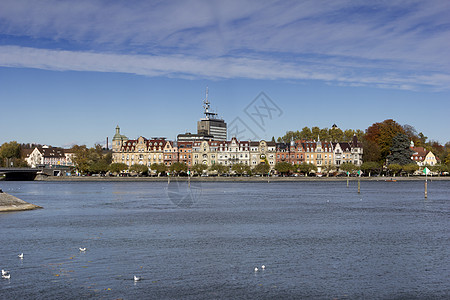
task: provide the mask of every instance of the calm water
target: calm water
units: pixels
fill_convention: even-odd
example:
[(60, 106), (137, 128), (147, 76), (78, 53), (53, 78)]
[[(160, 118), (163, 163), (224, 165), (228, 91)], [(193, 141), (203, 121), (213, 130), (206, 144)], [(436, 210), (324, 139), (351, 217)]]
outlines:
[[(45, 207), (41, 210), (0, 214), (0, 268), (10, 270), (12, 278), (0, 280), (0, 295), (4, 299), (78, 299), (82, 298), (129, 299), (215, 299), (219, 298), (240, 299), (288, 298), (297, 299), (353, 299), (358, 298), (395, 299), (437, 299), (450, 297), (450, 182), (429, 181), (429, 199), (423, 198), (424, 182), (362, 182), (360, 195), (354, 182), (347, 189), (346, 182), (256, 183), (209, 183), (193, 184), (190, 191), (183, 185), (149, 182), (54, 183), (48, 182), (1, 182), (0, 188), (26, 201)], [(267, 269), (254, 272), (254, 268), (265, 264)], [(142, 276), (142, 280), (134, 283), (133, 275)], [(87, 247), (86, 253), (80, 253), (78, 247)], [(24, 255), (23, 261), (16, 256), (22, 251)]]

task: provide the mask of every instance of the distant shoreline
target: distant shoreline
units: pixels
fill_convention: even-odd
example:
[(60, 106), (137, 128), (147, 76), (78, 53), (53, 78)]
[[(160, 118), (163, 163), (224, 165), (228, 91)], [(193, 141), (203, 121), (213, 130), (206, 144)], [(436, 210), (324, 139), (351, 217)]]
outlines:
[[(310, 181), (319, 182), (348, 181), (356, 181), (359, 179), (362, 181), (413, 181), (425, 181), (425, 176), (415, 176), (413, 177), (348, 177), (274, 177), (196, 177), (191, 177), (191, 182), (268, 182), (306, 182)], [(168, 182), (168, 177), (104, 177), (82, 176), (50, 176), (48, 177), (39, 177), (34, 180), (36, 181), (59, 182), (141, 182)], [(450, 181), (450, 176), (442, 177), (428, 176), (428, 180)], [(170, 177), (170, 181), (188, 181), (188, 177)]]

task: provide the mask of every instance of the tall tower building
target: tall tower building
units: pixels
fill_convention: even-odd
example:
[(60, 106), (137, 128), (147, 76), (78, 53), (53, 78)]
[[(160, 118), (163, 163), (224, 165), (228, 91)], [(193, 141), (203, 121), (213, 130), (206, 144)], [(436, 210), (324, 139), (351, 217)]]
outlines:
[(203, 102), (204, 112), (205, 117), (200, 119), (197, 123), (197, 131), (199, 135), (209, 135), (214, 137), (213, 140), (226, 141), (227, 139), (227, 125), (224, 120), (218, 117), (217, 113), (210, 111), (210, 103), (208, 99), (208, 87), (206, 90), (206, 97)]

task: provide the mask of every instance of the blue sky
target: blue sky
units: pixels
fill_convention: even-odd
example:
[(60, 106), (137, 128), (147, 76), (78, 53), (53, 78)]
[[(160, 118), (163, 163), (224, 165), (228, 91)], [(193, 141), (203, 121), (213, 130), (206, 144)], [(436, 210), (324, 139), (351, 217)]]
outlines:
[(202, 104), (207, 86), (213, 108), (246, 139), (279, 137), (289, 130), (299, 130), (306, 126), (331, 127), (334, 123), (343, 129), (365, 129), (375, 122), (391, 118), (402, 124), (410, 124), (431, 139), (444, 143), (450, 141), (449, 115), (450, 105), (450, 2), (446, 1), (106, 1), (87, 0), (69, 1), (0, 0), (0, 143), (11, 141), (39, 143), (67, 147), (73, 144), (102, 144), (114, 135), (116, 124), (128, 138), (164, 136), (170, 139), (185, 131), (196, 132), (196, 122), (202, 115)]

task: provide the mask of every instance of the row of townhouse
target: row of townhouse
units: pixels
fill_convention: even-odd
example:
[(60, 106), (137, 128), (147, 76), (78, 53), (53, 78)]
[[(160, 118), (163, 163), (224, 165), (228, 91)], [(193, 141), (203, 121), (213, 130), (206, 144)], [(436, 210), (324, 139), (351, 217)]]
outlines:
[(123, 163), (129, 166), (136, 164), (145, 165), (149, 167), (153, 164), (165, 164), (167, 167), (177, 162), (185, 163), (188, 167), (198, 164), (204, 164), (209, 166), (214, 164), (218, 164), (230, 166), (234, 164), (242, 163), (250, 166), (254, 166), (262, 162), (266, 162), (272, 167), (276, 164), (275, 156), (276, 144), (272, 142), (261, 141), (257, 142), (243, 141), (238, 141), (235, 137), (230, 141), (199, 141), (187, 142), (189, 141), (178, 142), (170, 141), (163, 138), (157, 138), (147, 139), (141, 136), (137, 140), (119, 139), (113, 140), (112, 155), (112, 163)]
[(291, 164), (311, 163), (317, 166), (320, 173), (324, 167), (333, 166), (338, 167), (344, 163), (351, 163), (360, 166), (362, 163), (363, 148), (361, 143), (357, 139), (356, 134), (351, 142), (336, 142), (320, 141), (319, 137), (317, 141), (307, 141), (303, 140), (295, 141), (291, 141), (291, 143), (281, 143), (277, 144), (276, 162), (287, 162)]
[(267, 142), (263, 140), (259, 141), (239, 141), (234, 137), (229, 141), (200, 141), (194, 142), (192, 151), (193, 157), (193, 164), (204, 164), (209, 166), (215, 164), (229, 166), (237, 164), (244, 164), (253, 167), (261, 163), (267, 163), (272, 169), (276, 163), (276, 142)]
[(319, 139), (315, 141), (293, 141), (288, 144), (262, 141), (241, 141), (233, 138), (229, 141), (191, 141), (175, 142), (160, 138), (147, 139), (141, 136), (135, 140), (131, 140), (120, 134), (120, 128), (116, 127), (116, 134), (113, 139), (112, 154), (113, 163), (123, 163), (129, 166), (136, 164), (150, 166), (155, 163), (169, 166), (176, 162), (184, 162), (190, 167), (197, 164), (202, 164), (210, 166), (216, 164), (230, 166), (241, 163), (253, 167), (261, 163), (266, 163), (273, 169), (277, 162), (287, 162), (293, 164), (310, 163), (316, 165), (320, 172), (322, 167), (329, 166), (339, 167), (342, 163), (348, 162), (361, 166), (363, 150), (355, 135), (352, 142), (323, 142)]

